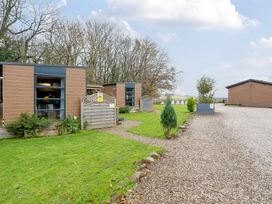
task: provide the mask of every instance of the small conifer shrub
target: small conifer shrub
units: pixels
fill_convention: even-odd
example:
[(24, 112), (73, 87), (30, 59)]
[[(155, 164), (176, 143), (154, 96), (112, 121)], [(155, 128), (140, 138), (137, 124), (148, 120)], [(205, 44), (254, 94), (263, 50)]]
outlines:
[(195, 106), (195, 101), (193, 97), (189, 97), (191, 98), (188, 98), (187, 103), (187, 110), (191, 112), (194, 112)]
[(164, 131), (164, 135), (167, 137), (171, 137), (170, 134), (171, 129), (176, 128), (177, 126), (177, 117), (174, 109), (171, 103), (170, 99), (167, 99), (165, 106), (161, 114), (161, 123), (163, 127)]

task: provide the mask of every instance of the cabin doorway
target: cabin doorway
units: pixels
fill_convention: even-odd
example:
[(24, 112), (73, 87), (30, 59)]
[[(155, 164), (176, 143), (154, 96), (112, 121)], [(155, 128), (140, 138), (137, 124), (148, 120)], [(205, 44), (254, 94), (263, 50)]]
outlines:
[(126, 87), (125, 90), (125, 105), (128, 106), (132, 107), (135, 106), (135, 89), (130, 87)]

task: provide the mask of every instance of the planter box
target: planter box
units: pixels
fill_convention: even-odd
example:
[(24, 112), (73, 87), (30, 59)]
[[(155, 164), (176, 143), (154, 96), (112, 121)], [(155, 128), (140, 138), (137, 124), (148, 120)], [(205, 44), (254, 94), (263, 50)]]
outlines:
[(214, 114), (215, 108), (215, 104), (211, 103), (212, 104), (206, 103), (198, 103), (196, 104), (197, 108), (197, 112), (198, 114), (202, 114), (209, 115)]

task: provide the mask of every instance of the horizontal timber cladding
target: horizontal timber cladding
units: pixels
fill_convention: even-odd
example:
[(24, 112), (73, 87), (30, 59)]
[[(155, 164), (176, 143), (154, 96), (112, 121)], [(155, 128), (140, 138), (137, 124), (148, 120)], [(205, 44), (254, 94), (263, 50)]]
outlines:
[(135, 83), (135, 105), (136, 107), (140, 107), (140, 102), (142, 95), (142, 84), (140, 83)]
[(103, 89), (103, 93), (107, 94), (108, 95), (116, 98), (116, 85), (106, 85), (108, 86), (104, 86)]
[(15, 120), (19, 117), (21, 113), (25, 112), (30, 114), (34, 114), (34, 66), (10, 65), (3, 65), (3, 118), (6, 124)]
[(228, 103), (234, 105), (239, 105), (250, 106), (251, 104), (251, 85), (250, 83), (246, 83), (239, 86), (235, 86), (235, 87), (229, 89), (228, 96)]
[(228, 104), (245, 106), (258, 107), (272, 107), (272, 86), (267, 84), (262, 84), (253, 82), (249, 82), (240, 85), (229, 88), (228, 93)]
[(101, 94), (97, 93), (99, 94), (95, 94), (84, 97), (81, 100), (81, 127), (82, 129), (84, 127), (84, 123), (87, 123), (87, 129), (95, 129), (113, 127), (116, 125), (116, 100), (115, 98), (105, 94)]
[(119, 108), (125, 106), (125, 84), (123, 83), (118, 83), (116, 86), (116, 91), (117, 105)]
[(256, 83), (252, 83), (251, 90), (251, 106), (258, 107), (272, 107), (272, 86), (270, 85)]
[(86, 96), (86, 69), (68, 68), (66, 70), (66, 116), (70, 115), (71, 116), (75, 116), (80, 117), (80, 98)]

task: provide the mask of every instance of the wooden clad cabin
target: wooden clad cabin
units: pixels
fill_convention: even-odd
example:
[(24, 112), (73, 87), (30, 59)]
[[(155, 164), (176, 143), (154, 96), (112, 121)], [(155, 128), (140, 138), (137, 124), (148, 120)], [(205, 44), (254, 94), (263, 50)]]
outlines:
[(0, 63), (1, 85), (1, 105), (0, 107), (1, 119), (8, 123), (18, 118), (22, 112), (26, 112), (30, 114), (36, 113), (40, 116), (43, 116), (55, 119), (63, 119), (68, 115), (80, 117), (80, 98), (86, 95), (86, 67), (76, 67), (61, 65), (46, 65), (28, 64), (10, 63), (4, 62)]
[(228, 104), (235, 105), (247, 106), (256, 107), (272, 107), (272, 83), (270, 82), (262, 81), (260, 80), (251, 79), (230, 85), (226, 87), (228, 90)]
[(136, 107), (140, 107), (140, 102), (142, 95), (142, 86), (140, 83), (128, 82), (124, 82), (126, 83), (121, 83), (107, 84), (103, 85), (103, 93), (105, 93), (116, 98), (116, 104), (118, 108), (125, 106)]

